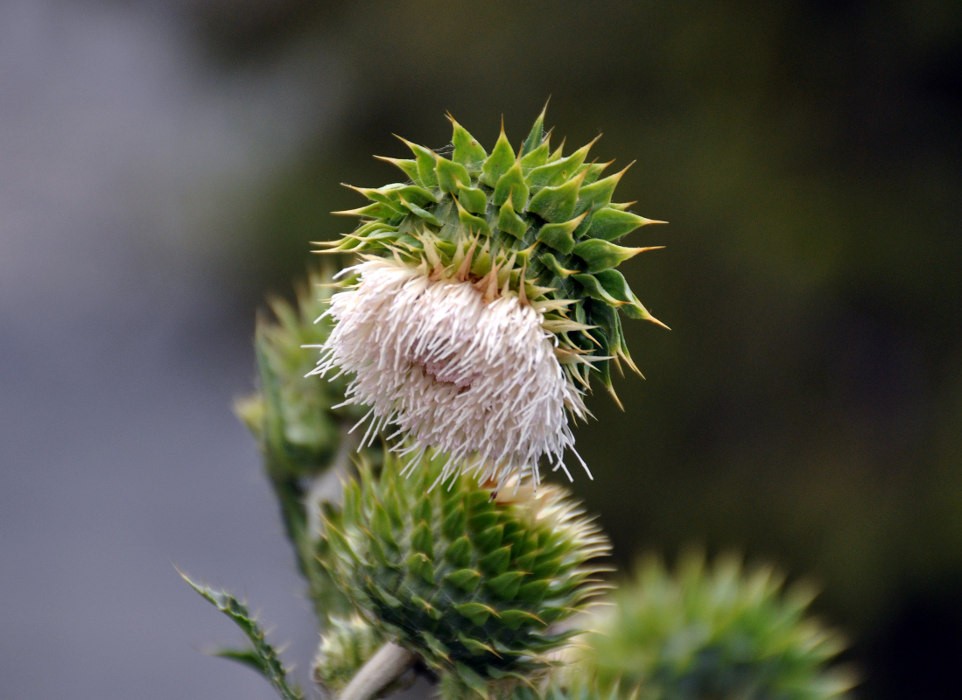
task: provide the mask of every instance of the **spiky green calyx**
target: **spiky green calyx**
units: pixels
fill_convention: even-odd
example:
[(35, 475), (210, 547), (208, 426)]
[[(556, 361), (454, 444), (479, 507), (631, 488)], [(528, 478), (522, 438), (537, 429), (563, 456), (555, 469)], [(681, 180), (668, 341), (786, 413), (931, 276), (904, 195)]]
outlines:
[(332, 291), (332, 277), (329, 273), (315, 272), (298, 292), (294, 304), (281, 299), (271, 300), (272, 319), (260, 314), (256, 324), (255, 350), (260, 382), (259, 392), (236, 403), (235, 411), (257, 439), (265, 456), (266, 467), (272, 475), (297, 477), (317, 474), (331, 463), (343, 439), (345, 422), (349, 427), (363, 414), (355, 406), (332, 408), (343, 401), (346, 379), (327, 382), (310, 382), (303, 379), (314, 367), (314, 358), (303, 347), (322, 345), (331, 332), (332, 322), (329, 318), (319, 318), (327, 309)]
[(507, 487), (493, 500), (490, 489), (462, 475), (443, 487), (432, 488), (441, 472), (443, 459), (432, 460), (402, 477), (397, 462), (389, 459), (378, 477), (363, 467), (358, 478), (345, 485), (342, 509), (330, 509), (324, 526), (325, 564), (361, 612), (390, 639), (421, 656), (437, 672), (450, 672), (482, 691), (491, 679), (519, 678), (546, 665), (544, 655), (560, 646), (572, 633), (554, 626), (587, 606), (594, 596), (607, 587), (595, 578), (602, 569), (591, 560), (608, 552), (608, 543), (598, 528), (558, 486), (546, 485), (537, 490)]
[(632, 581), (616, 589), (613, 606), (600, 613), (593, 632), (578, 640), (583, 651), (580, 667), (592, 669), (601, 685), (619, 683), (624, 687), (639, 687), (641, 700), (700, 700), (707, 697), (752, 700), (826, 700), (845, 697), (855, 681), (848, 670), (830, 666), (845, 645), (840, 636), (808, 615), (808, 608), (814, 596), (811, 590), (797, 585), (785, 592), (784, 579), (768, 567), (747, 571), (737, 557), (723, 557), (710, 567), (702, 554), (692, 554), (683, 559), (674, 574), (654, 558), (642, 564)]
[(408, 159), (381, 158), (402, 170), (408, 181), (375, 188), (352, 188), (370, 200), (369, 205), (339, 213), (362, 217), (357, 229), (336, 242), (324, 244), (336, 250), (383, 256), (395, 256), (437, 277), (475, 280), (488, 297), (508, 288), (544, 311), (544, 327), (558, 336), (558, 354), (570, 377), (586, 387), (591, 373), (597, 370), (605, 386), (611, 391), (610, 362), (623, 360), (634, 369), (622, 330), (619, 313), (658, 323), (634, 294), (616, 266), (635, 255), (654, 248), (627, 248), (614, 243), (630, 232), (653, 221), (628, 211), (630, 204), (612, 202), (613, 191), (625, 170), (601, 178), (607, 164), (586, 161), (592, 142), (567, 155), (550, 148), (542, 111), (518, 151), (513, 150), (503, 130), (489, 154), (454, 118), (451, 158), (402, 139), (415, 157)]

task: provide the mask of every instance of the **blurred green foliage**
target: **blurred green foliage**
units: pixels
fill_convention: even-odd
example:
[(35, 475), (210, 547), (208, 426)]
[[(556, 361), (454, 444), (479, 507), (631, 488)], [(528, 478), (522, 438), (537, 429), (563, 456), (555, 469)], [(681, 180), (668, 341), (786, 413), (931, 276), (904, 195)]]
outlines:
[[(500, 114), (509, 134), (522, 134), (550, 94), (547, 124), (575, 145), (606, 132), (592, 153), (624, 163), (638, 159), (619, 186), (640, 213), (673, 225), (636, 232), (626, 245), (668, 245), (667, 251), (627, 262), (624, 274), (651, 311), (675, 330), (668, 336), (642, 324), (625, 324), (629, 347), (649, 381), (628, 377), (615, 385), (627, 409), (622, 414), (601, 394), (590, 403), (599, 420), (579, 430), (578, 445), (597, 478), (573, 486), (600, 513), (623, 564), (642, 549), (671, 553), (687, 543), (740, 548), (796, 574), (811, 573), (825, 589), (816, 606), (851, 632), (867, 698), (938, 697), (952, 680), (953, 660), (962, 657), (962, 381), (962, 338), (958, 317), (962, 288), (962, 242), (953, 213), (962, 199), (962, 4), (936, 0), (864, 2), (503, 3), (370, 2), (327, 9), (312, 0), (246, 1), (242, 14), (223, 1), (197, 4), (197, 41), (220, 69), (239, 74), (295, 47), (339, 66), (343, 81), (331, 95), (338, 116), (276, 177), (244, 236), (250, 252), (238, 281), (244, 300), (254, 304), (266, 289), (283, 290), (303, 270), (310, 240), (333, 238), (354, 224), (326, 213), (363, 204), (337, 183), (377, 186), (395, 174), (369, 155), (403, 156), (392, 132), (438, 148), (448, 141), (448, 110), (483, 143), (494, 143)], [(332, 90), (301, 62), (300, 90)]]
[[(623, 577), (613, 594), (613, 606), (599, 612), (597, 630), (584, 636), (581, 665), (595, 669), (600, 687), (616, 684), (639, 689), (639, 700), (769, 699), (822, 700), (845, 698), (857, 680), (851, 670), (831, 664), (846, 644), (838, 634), (807, 614), (814, 593), (801, 584), (784, 591), (783, 578), (769, 567), (746, 568), (737, 556), (723, 555), (710, 564), (700, 552), (685, 553), (673, 572), (655, 558), (640, 563), (630, 580)], [(575, 664), (571, 675), (583, 673), (582, 667)]]

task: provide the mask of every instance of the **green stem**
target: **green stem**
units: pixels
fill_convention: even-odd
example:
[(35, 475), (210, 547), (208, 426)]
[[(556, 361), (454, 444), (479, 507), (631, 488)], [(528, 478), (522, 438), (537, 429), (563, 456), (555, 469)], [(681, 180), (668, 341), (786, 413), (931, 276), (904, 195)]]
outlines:
[[(330, 614), (340, 611), (344, 607), (342, 597), (333, 584), (329, 575), (317, 558), (317, 540), (319, 533), (319, 516), (313, 514), (320, 504), (305, 502), (312, 492), (306, 488), (302, 479), (290, 476), (291, 470), (275, 463), (274, 459), (285, 460), (283, 456), (268, 455), (267, 474), (279, 504), (286, 535), (293, 547), (299, 571), (307, 581), (309, 595), (314, 604), (315, 613), (322, 625)], [(335, 470), (345, 472), (355, 440), (347, 434), (347, 427), (341, 426), (340, 448), (332, 461), (322, 472), (322, 477)]]

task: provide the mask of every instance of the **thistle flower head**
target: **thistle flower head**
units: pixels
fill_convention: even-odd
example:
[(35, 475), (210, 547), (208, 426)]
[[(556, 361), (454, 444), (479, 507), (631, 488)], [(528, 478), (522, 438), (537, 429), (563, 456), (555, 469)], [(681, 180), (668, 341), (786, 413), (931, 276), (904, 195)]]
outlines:
[(347, 390), (347, 402), (371, 406), (365, 442), (390, 423), (397, 426), (395, 438), (410, 437), (397, 445), (398, 452), (411, 454), (415, 464), (430, 446), (443, 451), (448, 458), (440, 477), (443, 481), (458, 471), (476, 472), (480, 481), (501, 484), (512, 475), (529, 476), (538, 483), (538, 458), (546, 454), (557, 468), (564, 468), (563, 455), (574, 443), (565, 410), (580, 418), (586, 415), (580, 392), (568, 381), (557, 358), (551, 334), (542, 327), (543, 313), (510, 292), (489, 301), (470, 280), (434, 279), (423, 271), (393, 260), (373, 258), (356, 266), (357, 286), (334, 295), (329, 312), (336, 322), (315, 373), (325, 373), (335, 368), (355, 375)]
[(634, 369), (621, 328), (620, 314), (656, 322), (615, 268), (624, 261), (651, 248), (626, 248), (614, 242), (642, 225), (656, 223), (628, 211), (628, 204), (612, 202), (613, 192), (624, 171), (602, 177), (607, 164), (586, 162), (591, 143), (565, 156), (560, 148), (552, 150), (543, 128), (543, 111), (516, 152), (502, 132), (490, 154), (455, 120), (449, 159), (406, 140), (414, 159), (384, 158), (403, 171), (408, 181), (375, 188), (352, 188), (371, 201), (367, 206), (341, 213), (362, 217), (358, 228), (338, 241), (322, 244), (335, 251), (361, 253), (366, 261), (352, 269), (351, 289), (335, 296), (330, 313), (337, 326), (323, 349), (317, 375), (336, 369), (354, 375), (347, 402), (370, 406), (368, 438), (390, 424), (396, 425), (394, 450), (417, 455), (436, 447), (451, 455), (443, 476), (465, 469), (500, 484), (513, 474), (537, 478), (540, 457), (563, 469), (563, 454), (574, 444), (566, 416), (584, 417), (582, 394), (595, 374), (612, 393), (611, 366), (623, 362)]

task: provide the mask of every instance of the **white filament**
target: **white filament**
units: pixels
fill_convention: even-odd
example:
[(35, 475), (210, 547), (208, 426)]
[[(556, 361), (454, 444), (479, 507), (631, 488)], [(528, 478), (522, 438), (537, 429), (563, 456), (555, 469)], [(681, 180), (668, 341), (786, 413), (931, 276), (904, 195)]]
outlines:
[(391, 449), (410, 458), (409, 469), (431, 448), (447, 454), (442, 480), (463, 471), (476, 473), (480, 480), (501, 483), (513, 475), (539, 482), (538, 461), (543, 455), (570, 477), (562, 459), (566, 450), (573, 450), (574, 441), (565, 410), (580, 418), (586, 413), (580, 392), (570, 383), (555, 354), (552, 334), (541, 328), (541, 313), (515, 296), (502, 296), (488, 302), (471, 282), (432, 280), (422, 271), (391, 260), (373, 258), (350, 269), (359, 275), (356, 287), (334, 294), (328, 313), (336, 322), (312, 374), (352, 373), (344, 403), (371, 407), (362, 422), (369, 421), (361, 444), (369, 444), (381, 429), (393, 424), (397, 430), (388, 438)]

